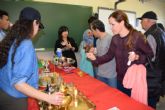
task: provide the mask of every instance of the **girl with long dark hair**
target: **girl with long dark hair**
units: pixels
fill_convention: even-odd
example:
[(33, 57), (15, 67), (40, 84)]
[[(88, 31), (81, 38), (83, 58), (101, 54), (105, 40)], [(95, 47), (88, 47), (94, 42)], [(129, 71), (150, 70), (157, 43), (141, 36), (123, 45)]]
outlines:
[(64, 26), (61, 26), (58, 31), (58, 39), (55, 44), (55, 47), (54, 51), (56, 55), (56, 52), (57, 48), (61, 48), (62, 50), (62, 55), (65, 57), (74, 59), (75, 61), (73, 65), (75, 67), (77, 67), (77, 62), (76, 57), (74, 52), (77, 52), (78, 51), (78, 47), (76, 43), (73, 38), (69, 37), (69, 31), (68, 27)]
[(13, 26), (7, 35), (0, 44), (0, 98), (0, 110), (27, 110), (27, 96), (42, 100), (52, 104), (57, 105), (61, 104), (63, 99), (63, 94), (61, 93), (54, 93), (50, 95), (49, 95), (38, 90), (38, 67), (36, 54), (31, 40), (38, 32), (39, 28), (41, 29), (44, 27), (41, 23), (41, 17), (39, 12), (35, 9), (30, 7), (25, 7), (21, 12), (19, 18)]

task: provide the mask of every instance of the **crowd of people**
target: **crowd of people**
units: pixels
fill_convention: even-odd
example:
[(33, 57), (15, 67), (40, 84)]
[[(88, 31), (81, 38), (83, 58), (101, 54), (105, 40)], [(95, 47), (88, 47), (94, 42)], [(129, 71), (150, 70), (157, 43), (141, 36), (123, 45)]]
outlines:
[[(160, 92), (156, 96), (152, 96), (149, 92), (148, 94), (152, 97), (148, 97), (148, 105), (156, 109), (156, 103), (158, 102), (161, 95), (164, 96), (165, 92), (165, 67), (164, 69), (165, 61), (165, 33), (163, 25), (161, 23), (157, 23), (157, 16), (155, 12), (149, 11), (143, 14), (140, 18), (142, 27), (145, 31), (144, 34), (137, 30), (130, 24), (127, 16), (125, 12), (121, 10), (117, 10), (110, 14), (108, 19), (113, 35), (108, 34), (105, 30), (104, 23), (96, 17), (93, 16), (88, 19), (89, 28), (85, 30), (82, 36), (82, 41), (79, 47), (76, 42), (73, 38), (69, 36), (69, 28), (64, 25), (58, 28), (58, 39), (55, 41), (54, 50), (55, 55), (58, 48), (61, 48), (63, 57), (72, 58), (75, 62), (71, 65), (79, 68), (83, 71), (112, 87), (116, 88), (131, 97), (131, 89), (127, 88), (123, 85), (123, 80), (128, 69), (133, 65), (142, 65), (145, 67), (148, 63), (148, 57), (154, 65), (160, 69), (161, 73), (161, 83)], [(26, 7), (21, 10), (18, 20), (11, 26), (10, 24), (8, 12), (0, 10), (0, 75), (0, 110), (27, 110), (27, 97), (31, 97), (48, 102), (48, 103), (56, 105), (60, 105), (64, 97), (62, 92), (56, 92), (50, 95), (49, 95), (38, 90), (38, 65), (37, 58), (32, 42), (32, 40), (36, 35), (40, 29), (44, 29), (44, 26), (41, 21), (41, 16), (39, 11), (30, 7)], [(78, 63), (76, 57), (75, 52), (80, 52), (80, 63)], [(8, 31), (4, 31), (8, 29)]]

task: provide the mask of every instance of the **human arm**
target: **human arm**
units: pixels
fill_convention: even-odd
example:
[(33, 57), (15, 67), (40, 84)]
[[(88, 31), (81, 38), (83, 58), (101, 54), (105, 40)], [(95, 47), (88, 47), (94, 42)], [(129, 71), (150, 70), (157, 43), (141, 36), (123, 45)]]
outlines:
[(80, 58), (83, 56), (81, 55), (85, 53), (84, 45), (85, 45), (84, 41), (81, 41), (80, 45), (79, 46), (79, 50)]
[(129, 61), (130, 59), (133, 63), (134, 60), (134, 63), (139, 64), (145, 64), (146, 62), (146, 57), (152, 58), (153, 57), (153, 53), (152, 50), (147, 41), (142, 34), (139, 34), (135, 36), (134, 39), (135, 41), (136, 39), (135, 44), (134, 49), (133, 49), (135, 53), (135, 54), (131, 56), (130, 54), (129, 57)]
[(44, 93), (34, 88), (28, 84), (24, 82), (23, 83), (19, 83), (14, 85), (15, 88), (19, 91), (28, 96), (36, 99), (45, 101), (51, 104), (58, 105), (60, 105), (62, 102), (64, 97), (62, 93), (59, 92), (51, 94), (51, 95)]
[[(43, 100), (53, 104), (60, 104), (63, 97), (64, 96), (60, 93), (51, 95), (51, 97), (44, 93), (41, 93), (41, 92), (37, 90), (38, 84), (38, 73), (37, 60), (35, 55), (35, 51), (30, 40), (26, 40), (28, 41), (23, 41), (19, 47), (18, 47), (16, 52), (15, 55), (14, 60), (14, 64), (12, 70), (12, 75), (10, 83), (11, 86), (20, 92), (21, 93), (16, 92), (20, 95), (26, 95), (35, 98)], [(54, 101), (56, 102), (53, 102)]]
[(55, 55), (56, 53), (57, 48), (62, 48), (62, 46), (60, 40), (56, 40), (54, 47), (54, 51)]
[(156, 52), (157, 44), (155, 38), (151, 35), (150, 34), (147, 38), (148, 43), (150, 46), (154, 54), (154, 56), (152, 60), (155, 60)]
[(91, 53), (96, 54), (97, 52), (96, 48), (92, 47), (89, 49), (89, 53)]
[(114, 58), (115, 46), (114, 39), (112, 38), (109, 48), (107, 52), (107, 53), (102, 56), (96, 57), (92, 54), (94, 53), (87, 53), (87, 57), (93, 61), (91, 62), (95, 65), (98, 65), (103, 64), (113, 59)]
[(79, 51), (78, 50), (78, 47), (76, 43), (73, 38), (69, 38), (69, 44), (68, 44), (70, 49), (75, 52)]

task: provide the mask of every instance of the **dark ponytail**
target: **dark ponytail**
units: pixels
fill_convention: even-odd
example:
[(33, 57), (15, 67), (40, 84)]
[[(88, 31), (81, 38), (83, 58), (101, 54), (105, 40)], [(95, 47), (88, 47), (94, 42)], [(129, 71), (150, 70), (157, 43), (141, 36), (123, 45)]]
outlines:
[[(9, 51), (13, 43), (16, 38), (17, 37), (13, 35), (15, 35), (15, 32), (13, 31), (9, 32), (11, 33), (7, 35), (0, 43), (0, 68), (1, 68), (7, 63)], [(16, 26), (14, 24), (13, 27), (12, 26), (11, 30)], [(12, 35), (14, 36), (11, 36)]]

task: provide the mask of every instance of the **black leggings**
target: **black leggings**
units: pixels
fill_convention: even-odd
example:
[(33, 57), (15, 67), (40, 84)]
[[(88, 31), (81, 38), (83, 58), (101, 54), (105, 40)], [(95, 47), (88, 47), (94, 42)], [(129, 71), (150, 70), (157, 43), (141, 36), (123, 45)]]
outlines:
[(0, 110), (27, 110), (27, 98), (15, 98), (5, 93), (4, 91), (0, 90)]

